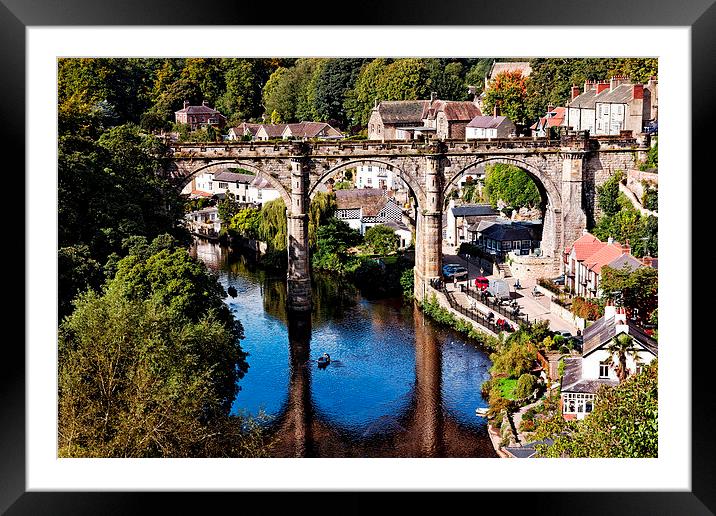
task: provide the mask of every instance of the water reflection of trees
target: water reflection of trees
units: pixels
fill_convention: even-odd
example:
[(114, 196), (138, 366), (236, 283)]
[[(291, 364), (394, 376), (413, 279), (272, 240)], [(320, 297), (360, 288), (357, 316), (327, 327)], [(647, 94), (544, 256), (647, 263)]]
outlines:
[(320, 326), (330, 321), (340, 320), (348, 310), (353, 308), (357, 305), (359, 298), (359, 290), (343, 278), (332, 276), (325, 274), (314, 274), (312, 278), (312, 293), (313, 303), (314, 325)]

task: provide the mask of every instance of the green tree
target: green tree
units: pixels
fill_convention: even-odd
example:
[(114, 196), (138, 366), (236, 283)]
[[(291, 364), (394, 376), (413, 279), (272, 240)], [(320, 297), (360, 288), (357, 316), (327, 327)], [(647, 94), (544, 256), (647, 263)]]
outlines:
[(622, 303), (630, 317), (635, 316), (643, 324), (648, 322), (651, 315), (658, 305), (658, 271), (650, 267), (640, 267), (632, 271), (628, 268), (616, 269), (606, 266), (601, 269), (601, 289), (605, 300), (613, 298), (614, 292), (620, 292)]
[(399, 237), (392, 228), (382, 224), (378, 224), (367, 229), (364, 236), (365, 244), (371, 248), (373, 253), (384, 256), (394, 252), (398, 249)]
[(315, 247), (317, 240), (317, 234), (318, 228), (334, 216), (337, 207), (335, 194), (322, 192), (317, 192), (311, 201), (309, 212), (309, 247)]
[(538, 452), (540, 457), (598, 457), (645, 458), (658, 456), (658, 367), (656, 361), (648, 365), (638, 374), (632, 376), (615, 387), (603, 387), (598, 391), (593, 412), (583, 420), (567, 423), (558, 415), (554, 418), (552, 427), (546, 430), (538, 428), (536, 435), (540, 438), (548, 436), (554, 439), (553, 446), (538, 445)]
[[(237, 382), (247, 370), (246, 356), (239, 343), (244, 331), (223, 302), (224, 291), (201, 263), (190, 258), (186, 250), (171, 247), (171, 239), (161, 238), (149, 244), (140, 238), (127, 242), (131, 253), (119, 262), (117, 275), (107, 283), (103, 293), (88, 291), (77, 298), (75, 311), (61, 324), (59, 338), (59, 443), (61, 456), (118, 457), (166, 457), (205, 456), (221, 452), (217, 442), (231, 424), (228, 413), (238, 389)], [(233, 434), (241, 433), (236, 426)]]
[(526, 207), (532, 208), (540, 205), (541, 195), (534, 181), (525, 171), (515, 166), (498, 163), (486, 166), (486, 175), (484, 192), (493, 207), (497, 205), (497, 201), (501, 200), (515, 209)]
[(523, 399), (528, 397), (532, 395), (534, 391), (537, 386), (537, 380), (533, 374), (527, 373), (523, 373), (519, 378), (516, 386), (515, 393), (515, 397), (518, 399)]
[(388, 65), (385, 69), (383, 74), (378, 78), (377, 93), (379, 100), (411, 100), (428, 98), (430, 94), (429, 75), (430, 73), (423, 59), (410, 58), (405, 59), (398, 59)]
[(259, 235), (259, 230), (261, 218), (261, 210), (253, 208), (246, 208), (238, 211), (232, 218), (229, 224), (229, 229), (235, 232), (241, 236), (248, 239), (257, 239)]
[(287, 244), (287, 230), (286, 207), (283, 199), (280, 198), (264, 203), (261, 208), (258, 235), (260, 240), (266, 242), (270, 250), (275, 251), (285, 251)]
[(314, 87), (313, 102), (317, 119), (323, 121), (337, 121), (341, 127), (346, 128), (349, 119), (344, 104), (347, 93), (353, 88), (359, 73), (361, 65), (366, 61), (363, 59), (337, 58), (324, 61), (318, 72)]
[(597, 187), (597, 195), (598, 205), (604, 215), (612, 216), (621, 210), (622, 205), (619, 201), (619, 197), (620, 193), (619, 188), (619, 183), (623, 180), (624, 176), (622, 171), (617, 171), (601, 185)]
[(383, 58), (377, 58), (363, 65), (360, 70), (353, 88), (346, 92), (344, 106), (348, 119), (350, 125), (357, 126), (366, 126), (373, 108), (376, 100), (381, 100), (378, 86), (380, 78), (384, 75), (388, 64), (388, 60)]

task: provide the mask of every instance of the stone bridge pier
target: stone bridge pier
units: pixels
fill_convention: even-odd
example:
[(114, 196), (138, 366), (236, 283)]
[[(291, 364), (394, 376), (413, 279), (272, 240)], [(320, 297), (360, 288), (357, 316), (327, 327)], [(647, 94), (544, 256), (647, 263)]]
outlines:
[(414, 274), (414, 294), (417, 299), (424, 300), (426, 288), (430, 281), (441, 277), (442, 245), (442, 219), (444, 166), (445, 158), (440, 154), (426, 156), (424, 164), (425, 168), (425, 193), (424, 206), (420, 207), (416, 219), (416, 248)]
[(311, 312), (311, 297), (310, 264), (308, 235), (309, 183), (309, 169), (303, 157), (293, 157), (291, 161), (291, 204), (287, 211), (287, 227), (288, 269), (287, 276), (288, 298), (288, 306), (289, 310), (300, 312)]

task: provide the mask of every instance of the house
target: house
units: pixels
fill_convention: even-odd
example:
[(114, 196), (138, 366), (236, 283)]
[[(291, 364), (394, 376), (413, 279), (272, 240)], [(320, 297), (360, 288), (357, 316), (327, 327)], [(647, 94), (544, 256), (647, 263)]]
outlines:
[(481, 221), (486, 220), (493, 221), (497, 219), (499, 213), (488, 204), (465, 204), (456, 206), (455, 201), (451, 199), (447, 209), (445, 241), (450, 245), (458, 246), (462, 243), (470, 240), (468, 232), (468, 227)]
[(423, 114), (429, 101), (425, 100), (405, 100), (401, 101), (383, 101), (375, 104), (368, 122), (368, 140), (388, 140), (405, 139), (407, 135), (401, 128), (422, 125)]
[(309, 122), (303, 121), (299, 123), (286, 124), (281, 137), (285, 139), (339, 139), (345, 137), (342, 133), (327, 123), (321, 122)]
[(481, 113), (475, 104), (469, 101), (446, 101), (437, 99), (437, 94), (433, 91), (430, 100), (402, 101), (382, 101), (373, 108), (368, 124), (368, 140), (379, 140), (414, 139), (423, 136), (434, 137), (440, 139), (465, 139), (465, 128), (470, 121)]
[(188, 101), (184, 101), (183, 105), (183, 109), (175, 112), (175, 122), (178, 124), (187, 124), (192, 131), (209, 125), (221, 128), (225, 125), (226, 119), (221, 113), (216, 110), (209, 107), (206, 101), (202, 101), (202, 106), (191, 106)]
[(516, 125), (505, 116), (499, 116), (495, 114), (492, 116), (476, 116), (466, 125), (465, 139), (492, 138), (507, 138), (516, 134)]
[(399, 239), (398, 244), (398, 249), (405, 249), (411, 245), (413, 240), (413, 233), (407, 225), (401, 221), (392, 220), (388, 220), (384, 225), (394, 230)]
[(288, 124), (261, 124), (254, 135), (254, 139), (259, 140), (266, 140), (279, 139), (283, 138), (283, 133), (287, 125)]
[(566, 117), (563, 125), (577, 131), (587, 131), (595, 135), (620, 135), (622, 131), (630, 131), (634, 134), (641, 133), (649, 122), (656, 120), (656, 109), (652, 107), (652, 97), (656, 99), (657, 83), (653, 77), (647, 84), (634, 84), (625, 76), (614, 76), (607, 82), (598, 82), (588, 81), (584, 82), (584, 90), (581, 94), (577, 86), (572, 87), (571, 100), (566, 107)]
[(520, 255), (527, 255), (532, 254), (541, 246), (542, 230), (542, 221), (514, 221), (498, 218), (493, 220), (483, 220), (469, 227), (470, 240), (484, 251), (494, 256), (497, 261), (503, 261), (510, 251)]
[(629, 243), (621, 244), (615, 241), (610, 237), (607, 242), (603, 242), (591, 234), (585, 229), (582, 236), (564, 251), (564, 257), (565, 287), (579, 296), (588, 297), (597, 297), (601, 296), (600, 281), (602, 268), (606, 266), (617, 269), (627, 268), (633, 270), (644, 265), (640, 261), (631, 255)]
[(211, 197), (214, 193), (213, 186), (214, 174), (210, 172), (203, 172), (193, 177), (191, 181), (186, 185), (182, 191), (182, 194), (187, 194), (193, 197)]
[(337, 208), (336, 213), (337, 218), (346, 222), (349, 226), (363, 234), (369, 227), (379, 224), (385, 224), (390, 221), (402, 222), (403, 211), (395, 200), (387, 196), (385, 191), (378, 189), (354, 189), (350, 190), (335, 190)]
[(545, 115), (542, 117), (529, 128), (532, 130), (532, 136), (539, 137), (548, 137), (549, 135), (550, 128), (555, 127), (560, 127), (564, 126), (566, 113), (566, 108), (549, 106)]
[(261, 124), (255, 123), (249, 123), (243, 122), (237, 126), (229, 129), (227, 139), (230, 140), (241, 140), (245, 138), (249, 138), (251, 139), (255, 137), (258, 130), (261, 126)]
[(608, 350), (610, 344), (618, 335), (626, 334), (632, 338), (632, 352), (626, 354), (626, 367), (628, 375), (638, 373), (644, 365), (651, 363), (658, 355), (658, 343), (632, 321), (627, 320), (625, 309), (608, 304), (605, 308), (605, 315), (584, 330), (582, 356), (564, 359), (564, 374), (561, 384), (561, 410), (565, 420), (582, 419), (593, 410), (595, 395), (601, 386), (615, 387), (619, 382), (616, 370), (617, 356)]
[(376, 165), (360, 165), (356, 167), (355, 184), (355, 188), (376, 188), (385, 190), (400, 191), (408, 190), (404, 181), (395, 175), (393, 171)]
[(209, 207), (200, 210), (188, 213), (185, 216), (185, 221), (187, 229), (191, 232), (205, 236), (214, 237), (219, 235), (221, 228), (221, 220), (218, 214), (218, 207)]
[(227, 171), (222, 171), (215, 175), (212, 182), (212, 191), (218, 194), (222, 194), (231, 193), (238, 202), (259, 205), (279, 197), (279, 192), (263, 177), (251, 174), (238, 173)]

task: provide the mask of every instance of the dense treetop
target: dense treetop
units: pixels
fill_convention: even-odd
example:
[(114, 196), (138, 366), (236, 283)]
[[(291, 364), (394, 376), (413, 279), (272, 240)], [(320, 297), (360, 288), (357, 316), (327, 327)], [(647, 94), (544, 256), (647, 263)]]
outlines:
[[(358, 131), (366, 125), (375, 100), (427, 99), (433, 90), (443, 100), (467, 100), (469, 85), (479, 94), (494, 58), (313, 58), (283, 59), (208, 58), (124, 59), (101, 58), (81, 59), (59, 59), (58, 97), (61, 128), (71, 128), (73, 132), (96, 131), (102, 127), (132, 122), (150, 130), (171, 128), (174, 111), (181, 109), (185, 100), (196, 106), (205, 100), (227, 117), (230, 126), (242, 121), (260, 120), (289, 122), (311, 120), (330, 122), (347, 131)], [(620, 73), (642, 83), (657, 72), (658, 60), (643, 58), (546, 58), (530, 59), (532, 74), (526, 78), (503, 78), (496, 82), (496, 90), (487, 100), (491, 110), (495, 98), (502, 99), (504, 112), (514, 118), (517, 123), (531, 123), (544, 114), (548, 105), (562, 105), (569, 100), (570, 88), (573, 84), (582, 85), (585, 80), (603, 80)]]

